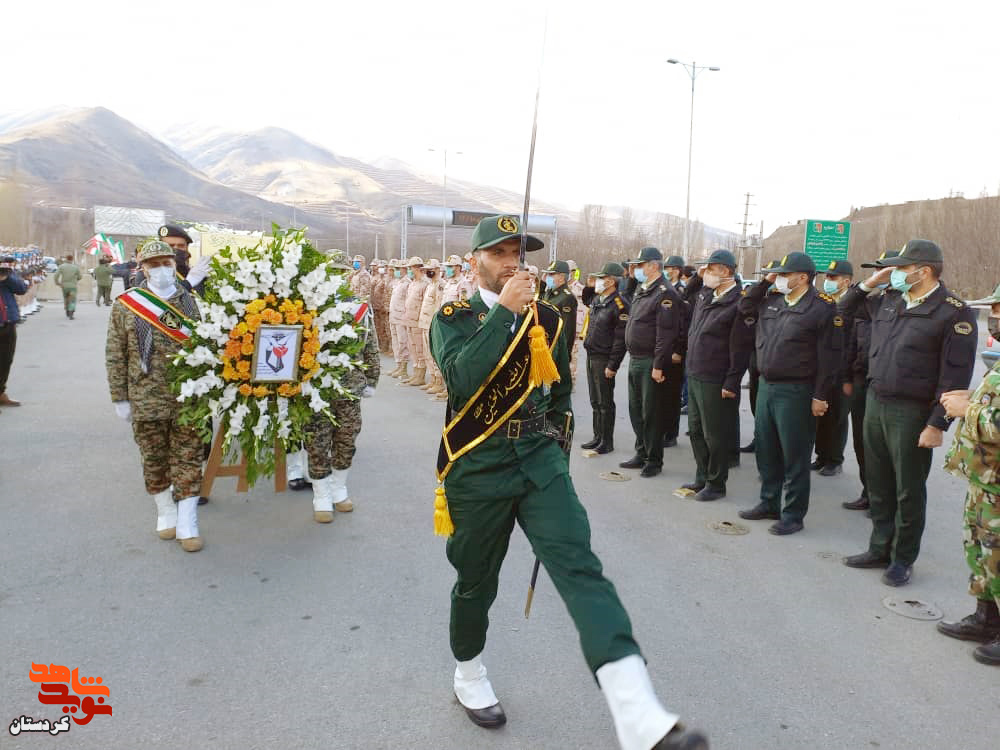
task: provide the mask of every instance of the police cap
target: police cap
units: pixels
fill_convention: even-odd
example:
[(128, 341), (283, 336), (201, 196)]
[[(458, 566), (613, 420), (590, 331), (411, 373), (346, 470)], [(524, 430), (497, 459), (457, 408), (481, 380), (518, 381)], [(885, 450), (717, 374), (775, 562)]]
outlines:
[(904, 266), (919, 263), (943, 263), (943, 255), (939, 246), (932, 241), (921, 239), (916, 239), (908, 241), (897, 257), (889, 261), (888, 257), (875, 262), (875, 267)]
[(623, 277), (625, 274), (625, 269), (619, 263), (613, 262), (609, 262), (604, 264), (600, 272), (590, 274), (590, 276), (597, 277), (599, 278), (608, 276)]
[[(477, 225), (472, 236), (472, 250), (478, 250), (490, 247), (512, 238), (520, 239), (523, 234), (519, 217), (508, 215), (497, 215), (484, 218)], [(531, 235), (526, 235), (527, 239), (526, 247), (527, 251), (536, 251), (544, 247), (544, 243), (539, 239)]]
[(180, 226), (167, 224), (168, 225), (161, 226), (158, 231), (158, 236), (162, 239), (169, 237), (176, 237), (184, 239), (190, 245), (193, 241), (189, 234)]
[(853, 266), (848, 260), (831, 260), (828, 265), (824, 270), (824, 273), (828, 275), (834, 275), (853, 276)]
[(816, 270), (814, 262), (810, 256), (803, 252), (792, 252), (785, 256), (777, 265), (772, 267), (769, 271), (771, 273), (793, 273), (798, 272), (811, 273), (815, 273)]

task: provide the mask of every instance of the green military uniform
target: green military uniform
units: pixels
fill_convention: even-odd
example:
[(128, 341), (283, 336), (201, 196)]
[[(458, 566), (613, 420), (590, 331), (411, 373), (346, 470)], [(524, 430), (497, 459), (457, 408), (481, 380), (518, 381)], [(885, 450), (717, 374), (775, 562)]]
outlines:
[[(542, 299), (554, 307), (560, 314), (563, 320), (563, 335), (571, 350), (576, 339), (576, 316), (578, 305), (578, 301), (566, 283), (552, 289), (545, 289)], [(564, 261), (555, 261), (546, 269), (546, 273), (560, 273), (566, 275), (568, 280), (570, 271), (568, 263)]]
[(67, 317), (72, 319), (75, 312), (77, 297), (77, 287), (82, 275), (79, 267), (73, 263), (67, 261), (59, 266), (54, 277), (55, 283), (61, 287), (64, 301), (64, 307)]
[(109, 307), (111, 304), (111, 290), (113, 279), (113, 271), (108, 262), (101, 262), (94, 270), (94, 277), (97, 288), (97, 304), (99, 307), (102, 301)]
[[(579, 633), (584, 656), (592, 672), (605, 664), (640, 652), (631, 634), (631, 623), (611, 583), (602, 574), (601, 563), (591, 550), (588, 517), (575, 492), (569, 473), (568, 459), (539, 418), (552, 414), (557, 422), (572, 410), (567, 337), (560, 334), (555, 342), (549, 341), (560, 379), (549, 387), (535, 387), (511, 419), (477, 446), (454, 461), (444, 481), (454, 532), (447, 542), (447, 557), (458, 573), (451, 595), (450, 641), (452, 650), (459, 663), (474, 658), (484, 650), (489, 609), (497, 594), (498, 577), (515, 522), (519, 524), (566, 605)], [(524, 319), (497, 303), (487, 304), (479, 290), (468, 302), (447, 302), (435, 316), (430, 329), (431, 352), (447, 384), (449, 411), (460, 411), (480, 390), (509, 348)], [(515, 217), (492, 217), (481, 222), (473, 238), (474, 247), (482, 248), (519, 235)]]

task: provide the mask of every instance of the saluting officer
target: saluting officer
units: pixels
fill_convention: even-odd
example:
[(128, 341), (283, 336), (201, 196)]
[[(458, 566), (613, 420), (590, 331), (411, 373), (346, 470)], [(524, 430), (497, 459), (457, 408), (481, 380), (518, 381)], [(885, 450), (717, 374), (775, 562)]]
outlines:
[[(749, 378), (749, 385), (748, 392), (750, 409), (753, 416), (756, 417), (756, 407), (760, 373), (757, 367), (756, 360), (756, 351), (754, 347), (751, 354), (748, 370)], [(778, 260), (771, 260), (759, 271), (755, 272), (756, 275), (767, 274), (778, 264)], [(752, 437), (749, 443), (738, 450), (742, 453), (755, 453), (756, 447), (755, 441)]]
[(976, 314), (940, 282), (944, 258), (938, 245), (925, 239), (910, 240), (898, 257), (875, 261), (879, 271), (846, 293), (842, 307), (847, 314), (866, 315), (864, 299), (887, 280), (891, 285), (871, 319), (869, 359), (869, 388), (864, 425), (865, 462), (873, 528), (867, 551), (843, 559), (848, 567), (873, 568), (888, 567), (881, 580), (888, 586), (902, 586), (909, 582), (918, 553), (926, 516), (926, 481), (931, 465), (933, 448), (941, 446), (950, 422), (939, 399), (946, 392), (968, 389), (974, 367), (977, 342)]
[(573, 343), (576, 339), (577, 321), (577, 299), (567, 284), (570, 272), (568, 262), (558, 260), (552, 262), (545, 272), (545, 284), (542, 299), (557, 309), (563, 319), (563, 334), (567, 343), (568, 350), (572, 351)]
[(587, 378), (590, 401), (593, 413), (594, 439), (580, 446), (585, 449), (594, 449), (599, 455), (614, 451), (614, 432), (616, 409), (614, 398), (615, 378), (626, 353), (625, 333), (630, 307), (620, 296), (617, 286), (626, 271), (619, 263), (609, 262), (604, 265), (600, 272), (591, 275), (595, 280), (584, 345), (587, 355)]
[(756, 459), (762, 482), (759, 505), (739, 513), (740, 517), (751, 520), (776, 519), (769, 530), (772, 534), (785, 535), (801, 531), (808, 508), (810, 488), (810, 459), (816, 432), (816, 418), (827, 412), (829, 390), (834, 384), (841, 356), (843, 318), (837, 314), (832, 298), (814, 289), (815, 264), (804, 252), (789, 253), (763, 280), (743, 292), (738, 308), (741, 316), (757, 318), (756, 351), (760, 378), (755, 425)]
[(696, 492), (694, 500), (713, 501), (725, 496), (731, 455), (738, 446), (740, 385), (753, 348), (756, 317), (741, 315), (738, 310), (741, 289), (735, 278), (736, 260), (729, 250), (715, 250), (709, 258), (702, 274), (694, 276), (688, 288), (692, 295), (693, 310), (688, 335), (688, 351), (687, 372), (690, 438), (697, 466), (695, 481), (683, 486)]
[(655, 246), (642, 249), (636, 262), (635, 277), (639, 284), (634, 293), (626, 333), (626, 344), (630, 357), (628, 377), (629, 408), (630, 418), (635, 435), (635, 456), (619, 465), (623, 468), (642, 468), (641, 477), (652, 477), (662, 472), (665, 398), (667, 385), (666, 379), (676, 347), (682, 335), (685, 318), (684, 302), (662, 273), (663, 255)]

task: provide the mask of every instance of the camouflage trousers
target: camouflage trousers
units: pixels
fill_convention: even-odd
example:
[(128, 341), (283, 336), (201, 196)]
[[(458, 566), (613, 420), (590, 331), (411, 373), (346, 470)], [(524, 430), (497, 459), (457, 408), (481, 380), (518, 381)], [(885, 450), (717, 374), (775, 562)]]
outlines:
[(134, 438), (139, 447), (146, 490), (150, 494), (158, 494), (173, 485), (173, 498), (175, 502), (185, 498), (200, 495), (202, 480), (203, 440), (197, 431), (190, 427), (180, 425), (174, 420), (144, 420), (132, 422)]
[(356, 449), (356, 439), (362, 425), (360, 400), (340, 400), (332, 403), (331, 408), (337, 423), (333, 425), (325, 415), (315, 415), (306, 428), (305, 446), (308, 457), (308, 474), (311, 479), (321, 479), (326, 477), (334, 470), (345, 470), (350, 468)]
[(374, 314), (375, 320), (375, 324), (379, 340), (380, 350), (384, 353), (390, 353), (392, 350), (392, 337), (390, 333), (389, 316), (389, 311), (375, 310)]
[(969, 593), (981, 600), (994, 600), (1000, 607), (1000, 495), (992, 494), (981, 488), (970, 485), (967, 495), (964, 518), (964, 545), (967, 562), (971, 571)]

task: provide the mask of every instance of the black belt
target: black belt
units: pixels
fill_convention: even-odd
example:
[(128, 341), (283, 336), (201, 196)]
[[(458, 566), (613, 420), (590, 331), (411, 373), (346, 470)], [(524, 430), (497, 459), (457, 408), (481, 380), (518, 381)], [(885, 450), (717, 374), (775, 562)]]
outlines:
[(545, 414), (525, 419), (509, 419), (506, 423), (506, 437), (510, 439), (516, 439), (526, 437), (535, 434), (549, 431), (547, 426)]

